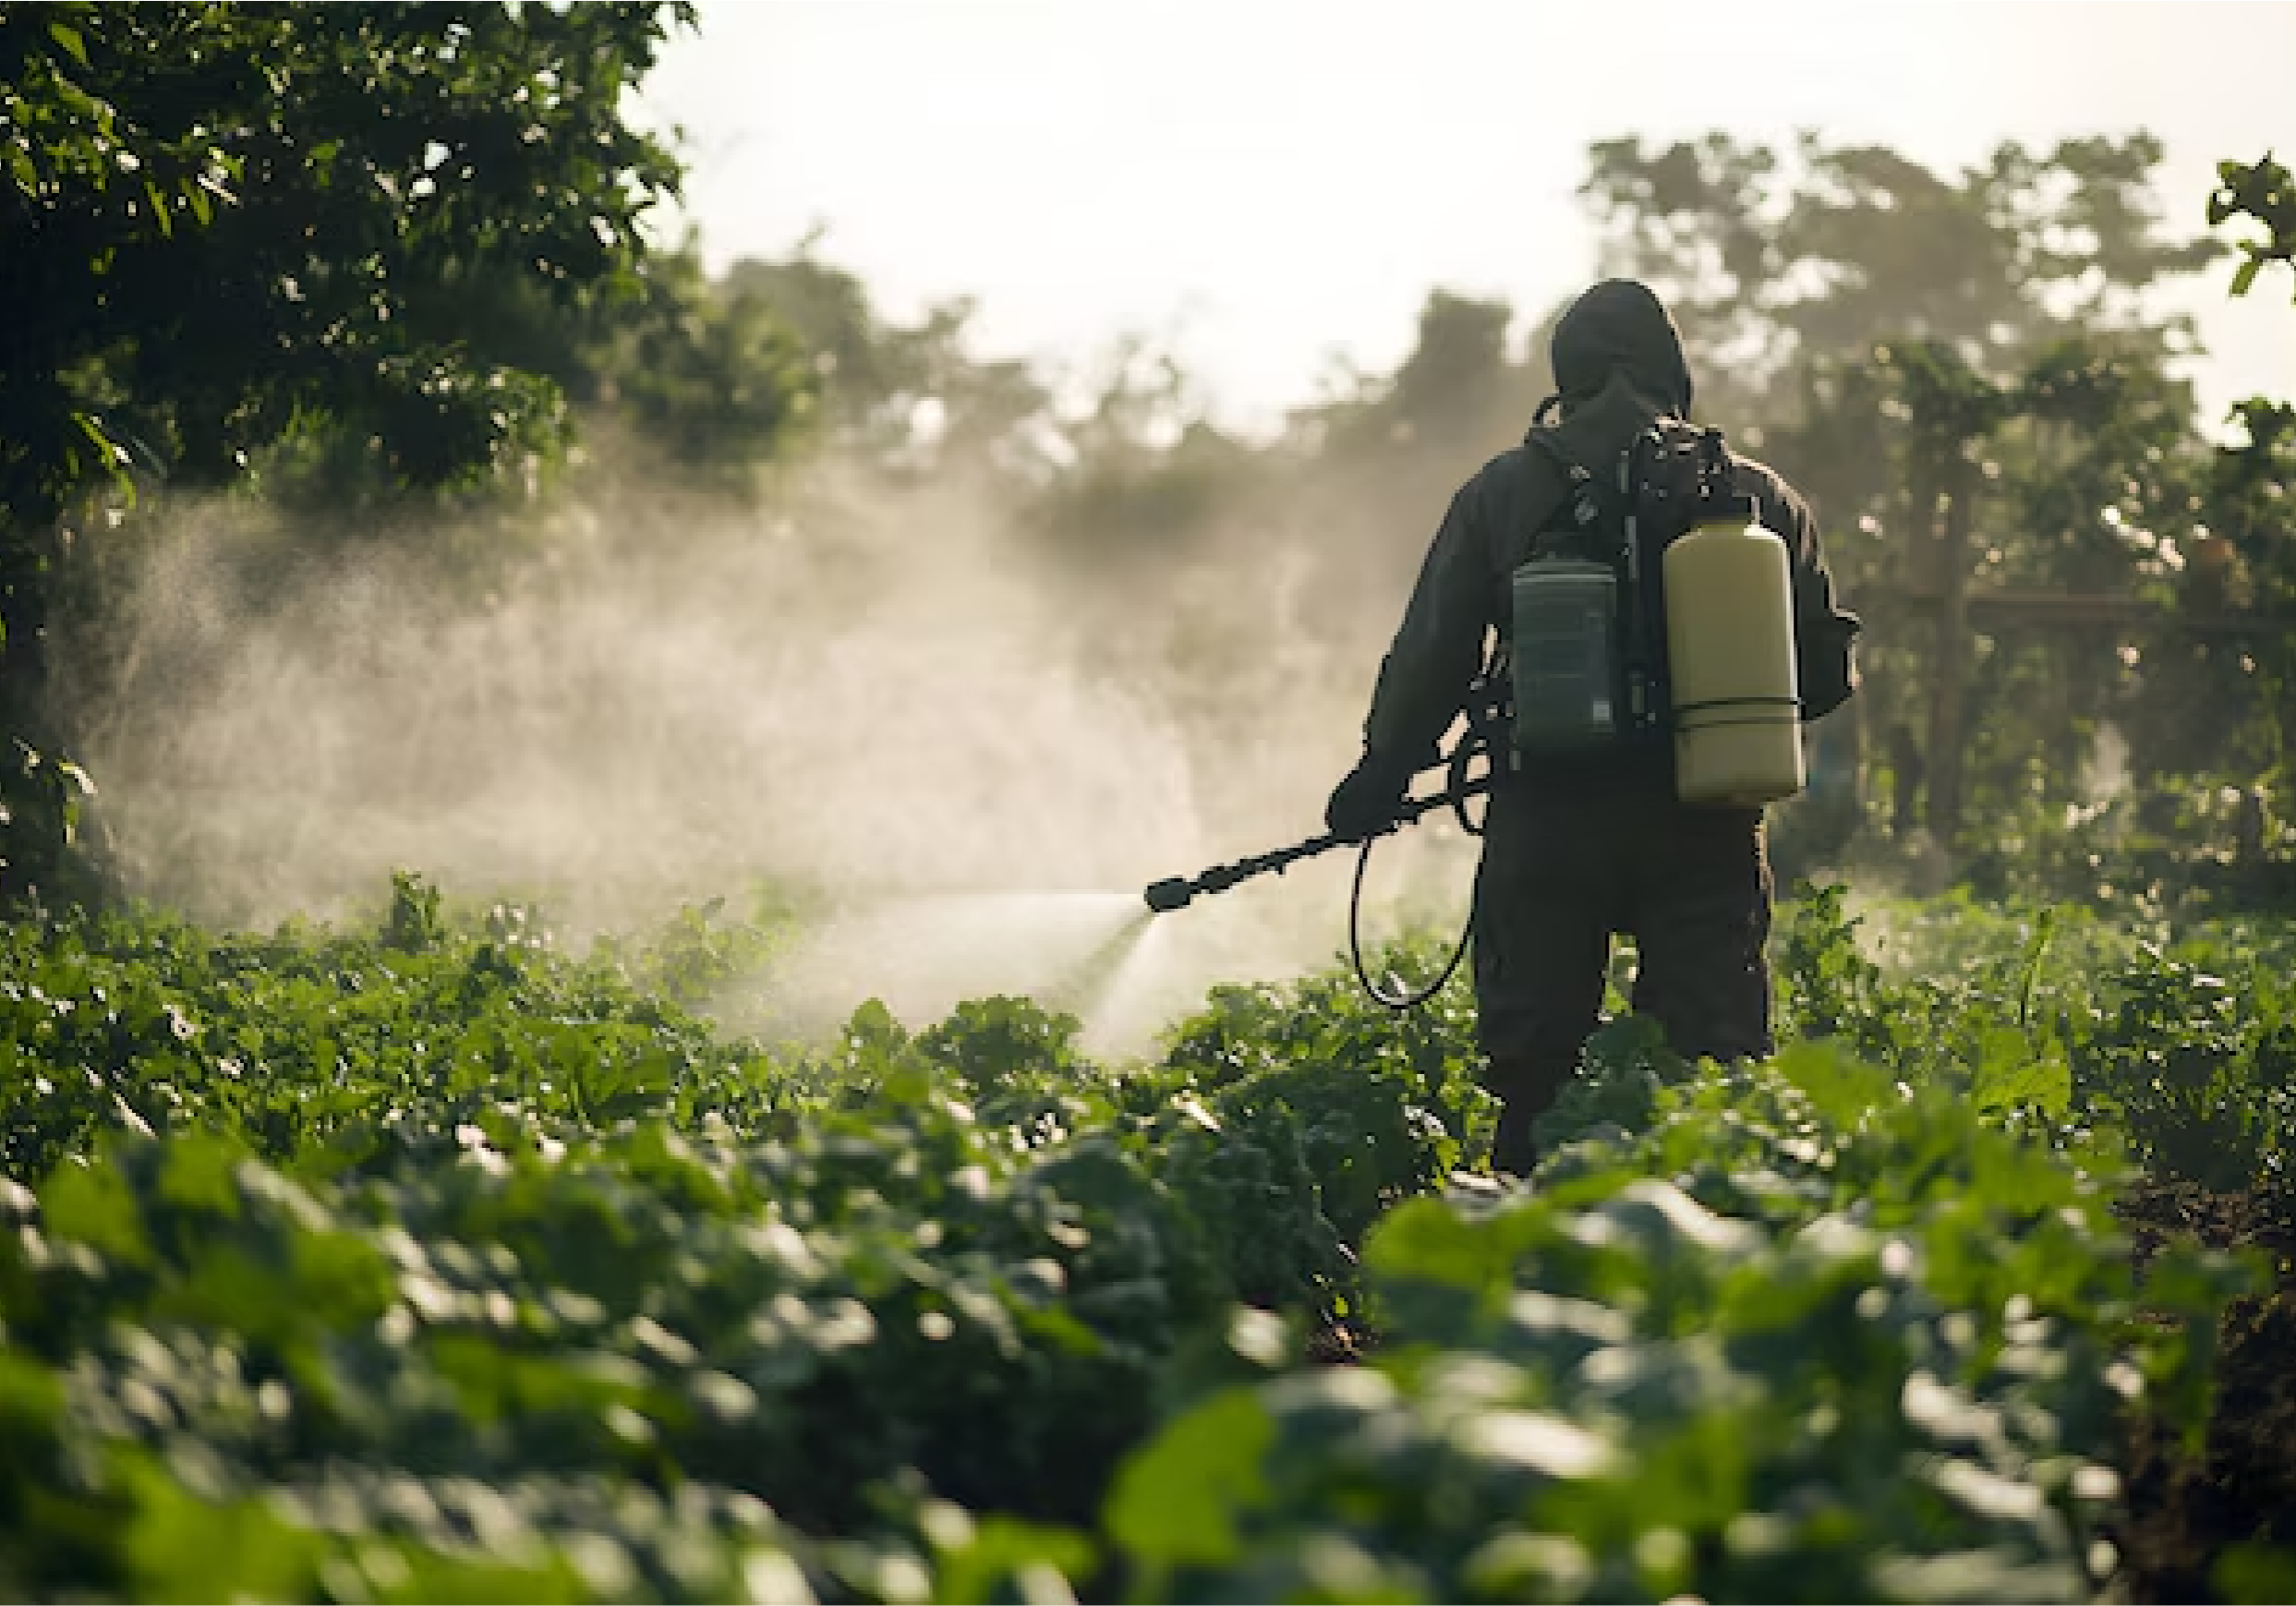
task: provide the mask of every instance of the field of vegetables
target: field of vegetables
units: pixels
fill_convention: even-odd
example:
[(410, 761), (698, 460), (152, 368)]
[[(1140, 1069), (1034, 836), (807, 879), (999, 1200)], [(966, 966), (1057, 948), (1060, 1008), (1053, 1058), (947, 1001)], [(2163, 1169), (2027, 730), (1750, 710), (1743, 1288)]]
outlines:
[(1840, 891), (1804, 889), (1776, 944), (1784, 1050), (1766, 1065), (1683, 1067), (1625, 1018), (1605, 1028), (1545, 1134), (1554, 1152), (1529, 1190), (1477, 1178), (1491, 1111), (1469, 1080), (1468, 1001), (1456, 986), (1404, 1019), (1361, 1000), (1342, 967), (1288, 986), (1220, 990), (1145, 1063), (1093, 1063), (1071, 1020), (1021, 999), (982, 999), (917, 1031), (864, 1004), (833, 1048), (796, 1052), (731, 1038), (678, 1004), (680, 972), (745, 936), (689, 915), (675, 946), (561, 953), (514, 910), (449, 918), (432, 889), (404, 876), (376, 927), (224, 936), (148, 914), (8, 925), (0, 955), (0, 1595), (12, 1600), (2009, 1600), (2296, 1599), (2296, 925), (2228, 919), (2174, 931), (1948, 902), (1848, 908)]

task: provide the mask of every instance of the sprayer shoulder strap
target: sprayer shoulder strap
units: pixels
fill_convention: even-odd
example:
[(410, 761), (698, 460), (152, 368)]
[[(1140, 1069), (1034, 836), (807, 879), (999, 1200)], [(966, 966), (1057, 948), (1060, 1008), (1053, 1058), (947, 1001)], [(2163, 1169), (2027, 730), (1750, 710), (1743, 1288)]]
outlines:
[(1529, 438), (1550, 469), (1549, 484), (1531, 501), (1536, 510), (1529, 526), (1534, 546), (1540, 535), (1555, 528), (1585, 533), (1621, 528), (1630, 506), (1628, 493), (1617, 483), (1620, 477), (1615, 460), (1607, 466), (1588, 463), (1572, 453), (1550, 432), (1536, 429)]

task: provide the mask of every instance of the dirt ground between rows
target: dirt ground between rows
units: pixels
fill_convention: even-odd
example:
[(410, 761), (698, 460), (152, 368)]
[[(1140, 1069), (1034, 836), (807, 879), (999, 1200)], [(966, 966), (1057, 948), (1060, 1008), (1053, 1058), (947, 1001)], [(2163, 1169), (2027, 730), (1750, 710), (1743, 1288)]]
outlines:
[(2216, 1193), (2187, 1183), (2147, 1183), (2133, 1190), (2121, 1205), (2141, 1266), (2166, 1238), (2188, 1231), (2214, 1248), (2261, 1250), (2275, 1269), (2270, 1292), (2241, 1300), (2227, 1313), (2221, 1334), (2215, 1400), (2205, 1449), (2194, 1455), (2156, 1423), (2139, 1422), (2131, 1427), (2123, 1455), (2125, 1512), (2115, 1537), (2123, 1559), (2119, 1592), (2133, 1601), (2214, 1601), (2227, 1600), (2216, 1567), (2232, 1547), (2256, 1541), (2296, 1552), (2296, 1188), (2271, 1192)]

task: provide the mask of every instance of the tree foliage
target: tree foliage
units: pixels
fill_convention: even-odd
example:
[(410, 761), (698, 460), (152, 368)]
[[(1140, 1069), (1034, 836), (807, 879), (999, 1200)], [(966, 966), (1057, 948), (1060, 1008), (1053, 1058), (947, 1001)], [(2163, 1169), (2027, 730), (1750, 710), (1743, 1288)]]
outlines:
[(67, 819), (30, 778), (47, 767), (42, 633), (89, 498), (159, 477), (185, 487), (229, 484), (281, 441), (324, 442), (329, 462), (394, 486), (434, 487), (501, 471), (563, 439), (569, 320), (639, 292), (646, 211), (677, 187), (680, 168), (665, 145), (623, 121), (624, 92), (645, 74), (685, 5), (277, 6), (220, 4), (66, 5), (0, 6), (0, 304), (38, 312), (0, 325), (0, 735), (17, 740), (26, 762), (10, 767), (6, 884), (15, 890), (53, 869)]
[(181, 480), (217, 482), (301, 420), (362, 432), (395, 476), (424, 485), (485, 467), (557, 428), (558, 402), (519, 320), (496, 316), (505, 299), (566, 305), (595, 293), (629, 293), (646, 209), (674, 189), (679, 171), (665, 147), (622, 123), (622, 95), (649, 66), (674, 9), (647, 6), (287, 7), (10, 6), (0, 22), (8, 97), (10, 201), (5, 265), (10, 301), (42, 307), (40, 320), (11, 320), (0, 401), (11, 426), (6, 502), (16, 523), (41, 523), (95, 469), (140, 454)]
[(2219, 164), (2219, 187), (2208, 203), (2208, 223), (2214, 228), (2235, 218), (2245, 217), (2264, 225), (2266, 237), (2237, 242), (2243, 257), (2230, 287), (2233, 296), (2247, 295), (2264, 267), (2276, 261), (2296, 268), (2296, 176), (2268, 153), (2254, 164), (2229, 161)]
[(2163, 148), (2150, 134), (2064, 139), (2045, 153), (2006, 141), (1981, 165), (1940, 175), (1887, 148), (1834, 145), (1805, 133), (1790, 154), (1719, 132), (1654, 150), (1634, 137), (1596, 143), (1581, 194), (1605, 234), (1605, 268), (1651, 282), (1685, 322), (1697, 372), (1714, 377), (1713, 396), (1742, 405), (1797, 362), (1856, 350), (1881, 334), (1949, 343), (1979, 369), (2001, 368), (2074, 328), (2142, 328), (2145, 293), (2165, 277), (2197, 271), (2222, 252), (2217, 242), (2163, 235), (2161, 202), (2152, 184)]

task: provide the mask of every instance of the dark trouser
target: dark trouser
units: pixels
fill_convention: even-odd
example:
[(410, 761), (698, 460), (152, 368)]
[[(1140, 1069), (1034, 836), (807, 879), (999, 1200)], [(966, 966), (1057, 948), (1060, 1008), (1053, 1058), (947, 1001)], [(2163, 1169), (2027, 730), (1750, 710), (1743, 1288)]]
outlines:
[(1475, 888), (1475, 980), (1486, 1085), (1504, 1103), (1493, 1166), (1520, 1173), (1533, 1163), (1530, 1123), (1558, 1098), (1599, 1019), (1613, 932), (1636, 937), (1639, 960), (1632, 1006), (1662, 1027), (1672, 1049), (1690, 1058), (1762, 1057), (1772, 1052), (1767, 959), (1772, 886), (1764, 848), (1761, 810), (1683, 805), (1660, 787), (1637, 787), (1572, 793), (1511, 788), (1492, 799)]

